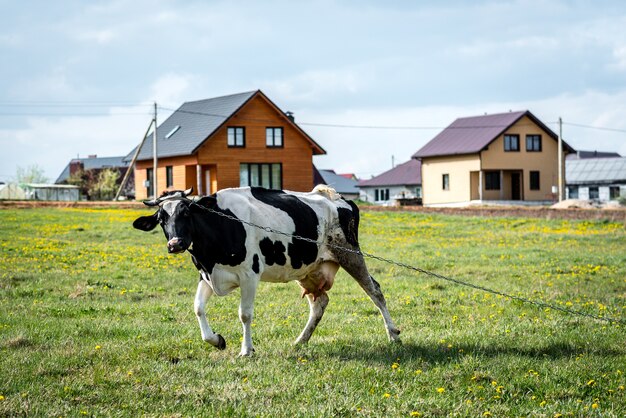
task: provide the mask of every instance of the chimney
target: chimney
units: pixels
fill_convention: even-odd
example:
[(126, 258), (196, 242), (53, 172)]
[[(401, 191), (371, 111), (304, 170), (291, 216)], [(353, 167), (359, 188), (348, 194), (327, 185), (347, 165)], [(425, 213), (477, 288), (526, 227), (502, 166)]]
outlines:
[(78, 159), (74, 160), (73, 159), (70, 163), (69, 172), (70, 170), (70, 175), (72, 175), (79, 171), (83, 170), (83, 163)]
[(285, 114), (287, 117), (291, 122), (295, 122), (295, 120), (294, 113), (290, 111), (286, 111), (288, 112), (285, 112)]
[(97, 154), (92, 154), (87, 156), (89, 157), (87, 158), (94, 159), (92, 158), (97, 158)]

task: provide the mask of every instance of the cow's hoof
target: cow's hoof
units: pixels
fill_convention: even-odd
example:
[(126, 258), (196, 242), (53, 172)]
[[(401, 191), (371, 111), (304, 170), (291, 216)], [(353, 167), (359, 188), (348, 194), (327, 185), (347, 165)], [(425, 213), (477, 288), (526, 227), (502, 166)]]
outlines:
[(256, 349), (252, 348), (248, 350), (245, 350), (243, 348), (239, 355), (239, 357), (252, 357)]
[(218, 343), (215, 347), (219, 350), (225, 350), (226, 346), (226, 342), (224, 338), (219, 334), (217, 334), (218, 339)]

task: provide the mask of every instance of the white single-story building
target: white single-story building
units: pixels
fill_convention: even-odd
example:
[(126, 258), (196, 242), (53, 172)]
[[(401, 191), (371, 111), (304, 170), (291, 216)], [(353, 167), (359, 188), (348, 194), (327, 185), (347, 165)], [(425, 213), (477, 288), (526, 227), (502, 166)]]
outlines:
[(603, 201), (617, 200), (621, 197), (626, 198), (626, 157), (616, 157), (612, 158), (594, 158), (572, 159), (566, 160), (566, 195), (568, 199), (592, 200)]
[(360, 190), (360, 199), (378, 205), (384, 205), (388, 206), (408, 203), (415, 204), (421, 204), (422, 192), (421, 169), (421, 161), (413, 159), (399, 165), (368, 180), (363, 180), (359, 181), (358, 186)]

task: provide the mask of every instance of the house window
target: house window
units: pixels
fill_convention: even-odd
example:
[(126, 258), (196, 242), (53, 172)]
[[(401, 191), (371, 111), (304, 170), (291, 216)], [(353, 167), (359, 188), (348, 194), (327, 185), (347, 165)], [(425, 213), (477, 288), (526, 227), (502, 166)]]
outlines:
[(450, 190), (449, 178), (449, 174), (443, 174), (442, 177), (442, 189), (445, 190)]
[(417, 198), (422, 198), (422, 190), (421, 186), (417, 186), (415, 190), (415, 194)]
[(173, 186), (173, 167), (171, 166), (166, 166), (166, 187), (168, 188)]
[(145, 184), (147, 191), (147, 196), (150, 197), (157, 197), (154, 194), (153, 172), (153, 168), (147, 168), (146, 171), (146, 180), (144, 184)]
[(620, 187), (618, 186), (610, 186), (609, 188), (609, 192), (610, 200), (616, 200), (620, 198)]
[(500, 190), (500, 172), (496, 171), (493, 171), (489, 172), (485, 172), (485, 190)]
[(181, 127), (180, 125), (176, 125), (165, 137), (165, 139), (168, 139), (174, 135)]
[(510, 134), (508, 135), (504, 135), (504, 151), (511, 152), (516, 152), (520, 151), (519, 136), (520, 135), (514, 134)]
[(538, 171), (530, 171), (530, 190), (540, 190), (540, 172)]
[(526, 151), (529, 152), (541, 152), (542, 150), (542, 140), (541, 135), (533, 134), (535, 135), (526, 135)]
[(283, 127), (267, 127), (266, 130), (266, 147), (283, 147)]
[(389, 189), (375, 189), (375, 201), (388, 201), (389, 199)]
[(579, 191), (578, 186), (568, 186), (568, 198), (571, 199), (578, 199), (579, 195)]
[(599, 187), (589, 187), (589, 199), (599, 199)]
[(227, 141), (228, 147), (245, 147), (245, 127), (227, 127)]
[(240, 163), (240, 186), (243, 187), (247, 186), (258, 187), (263, 187), (269, 189), (282, 189), (282, 165), (279, 163), (264, 163), (260, 164), (254, 163)]

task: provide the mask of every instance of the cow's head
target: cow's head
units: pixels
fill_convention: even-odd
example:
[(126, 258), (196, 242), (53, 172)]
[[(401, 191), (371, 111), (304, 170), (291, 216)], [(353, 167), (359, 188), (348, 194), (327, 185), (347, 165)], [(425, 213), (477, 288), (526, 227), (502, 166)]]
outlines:
[(188, 249), (192, 242), (191, 235), (193, 225), (190, 206), (192, 201), (187, 198), (193, 191), (193, 188), (183, 191), (177, 191), (165, 192), (160, 198), (149, 201), (144, 201), (144, 204), (151, 207), (158, 207), (158, 209), (153, 215), (140, 217), (133, 222), (133, 227), (140, 230), (146, 231), (150, 231), (160, 224), (168, 241), (167, 246), (169, 253), (181, 253)]

